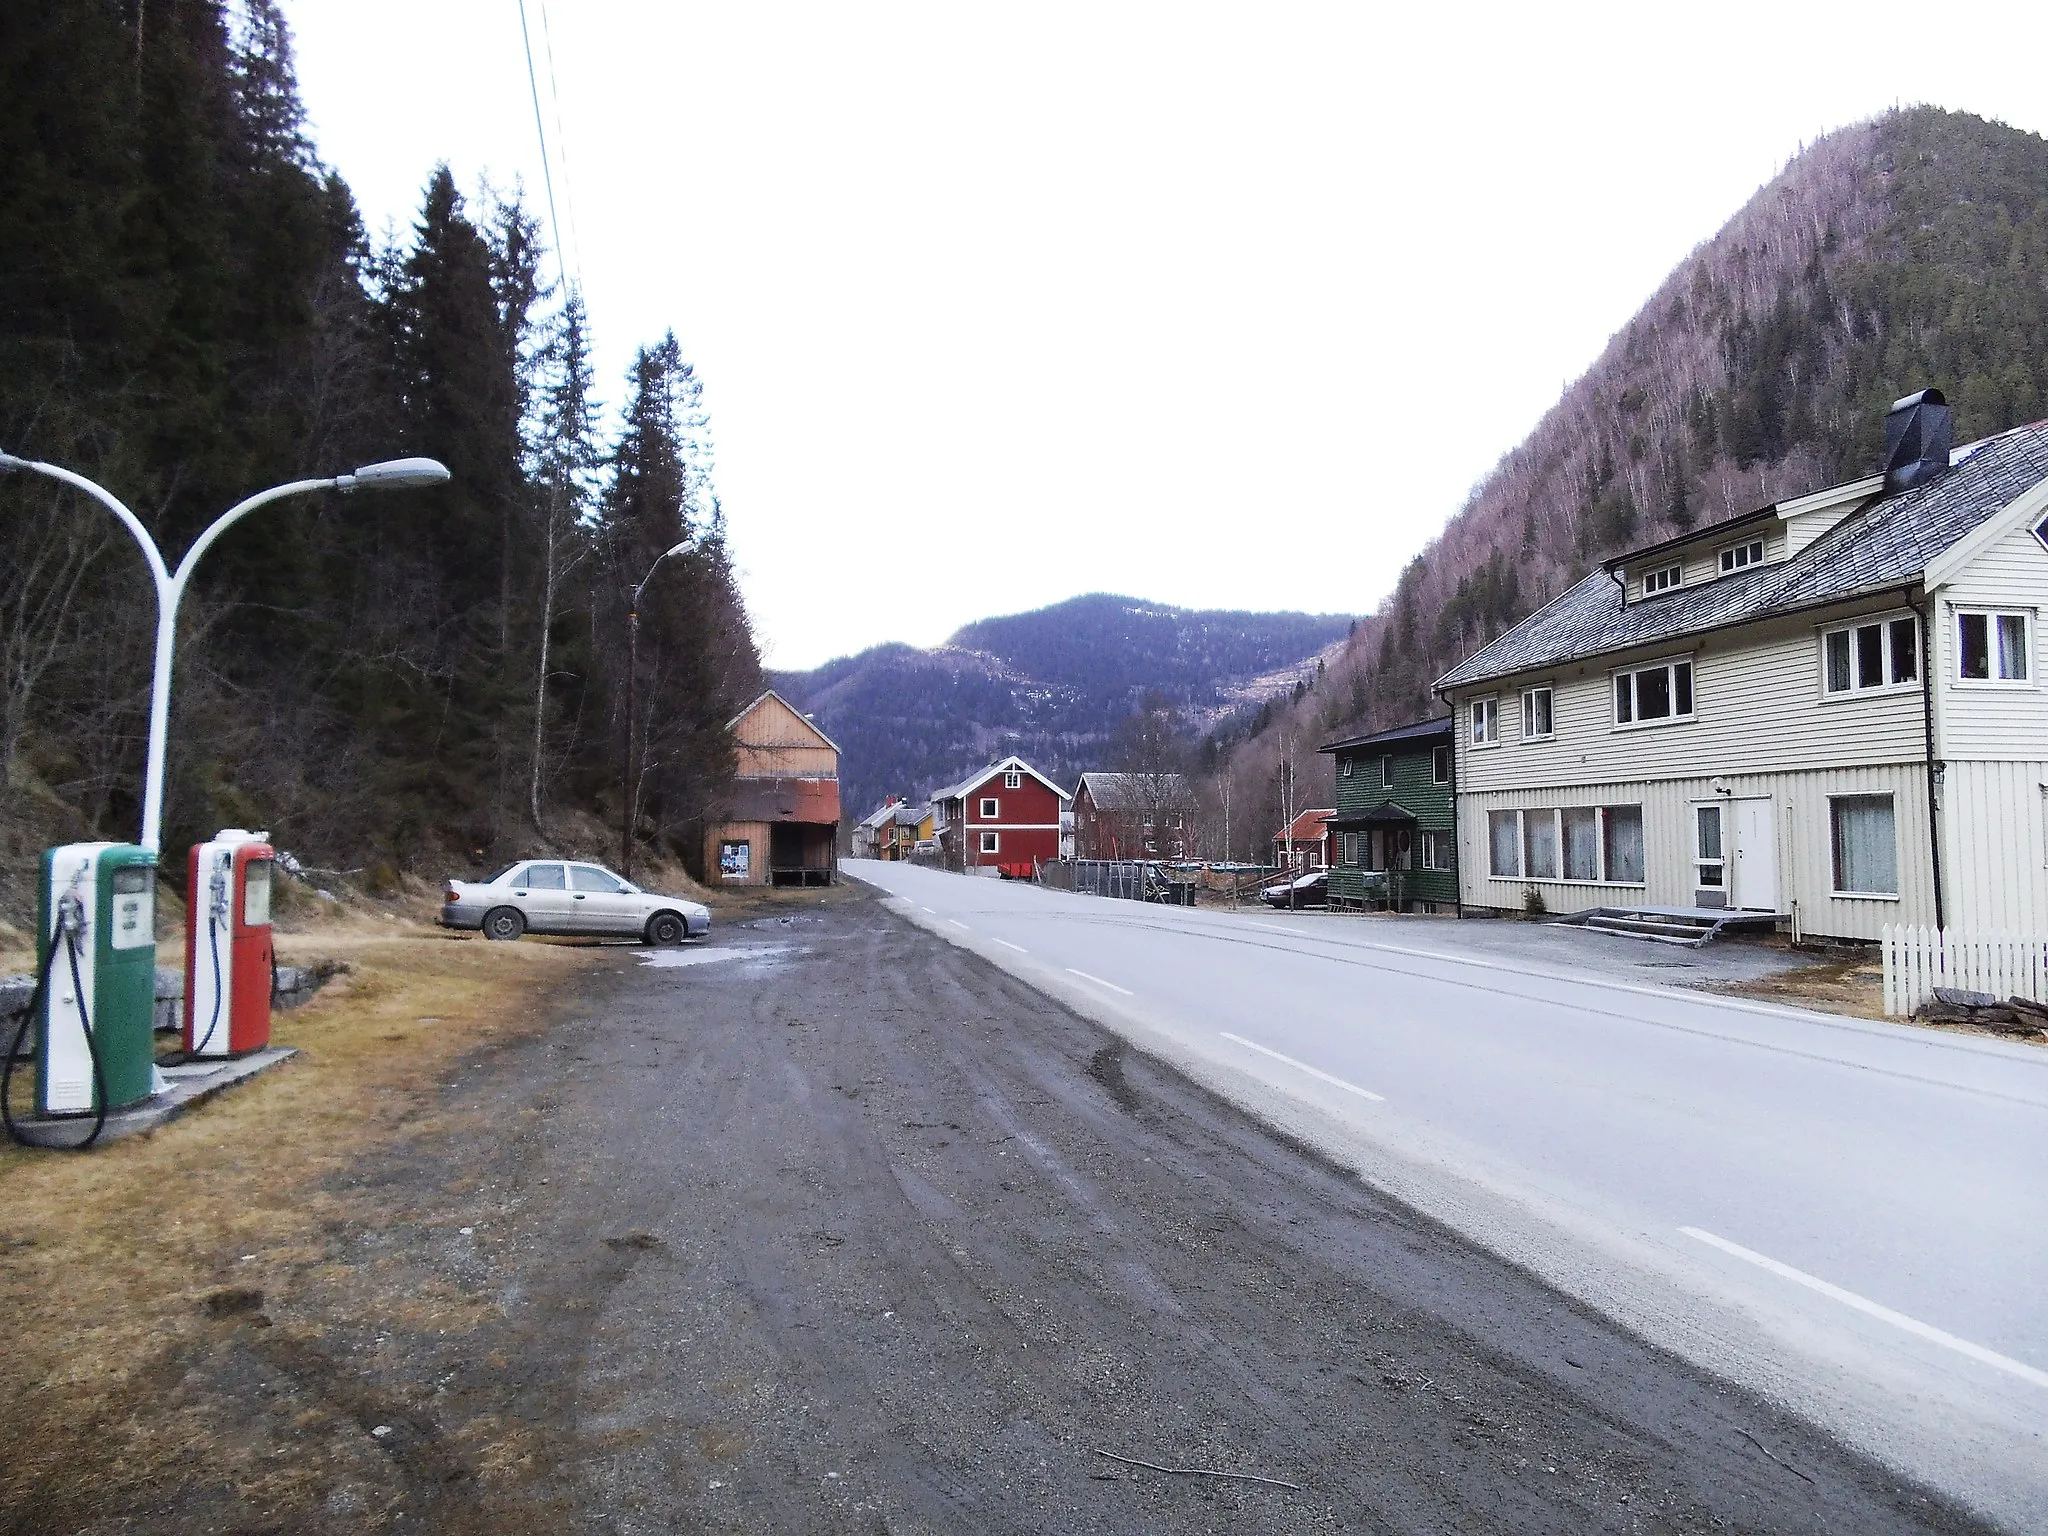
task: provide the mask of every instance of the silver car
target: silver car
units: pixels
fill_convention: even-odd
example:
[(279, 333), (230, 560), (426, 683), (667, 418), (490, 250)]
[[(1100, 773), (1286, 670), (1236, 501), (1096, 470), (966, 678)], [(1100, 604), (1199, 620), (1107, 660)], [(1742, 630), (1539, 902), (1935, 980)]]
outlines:
[(525, 934), (634, 936), (654, 945), (672, 945), (708, 933), (711, 912), (700, 903), (644, 891), (599, 865), (555, 860), (530, 860), (511, 865), (484, 882), (447, 881), (440, 921), (444, 927), (482, 931), (487, 939), (507, 941)]

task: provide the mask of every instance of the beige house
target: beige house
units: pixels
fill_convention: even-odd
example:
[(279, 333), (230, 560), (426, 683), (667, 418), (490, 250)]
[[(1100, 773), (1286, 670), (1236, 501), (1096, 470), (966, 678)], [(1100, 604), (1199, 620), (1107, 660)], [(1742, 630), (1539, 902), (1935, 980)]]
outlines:
[(839, 748), (807, 718), (770, 689), (727, 723), (734, 740), (736, 774), (719, 816), (708, 818), (703, 828), (698, 878), (711, 885), (827, 885), (836, 878), (836, 842), (841, 810), (838, 777)]
[(1438, 680), (1457, 721), (1458, 866), (1463, 903), (1495, 910), (1621, 908), (1749, 909), (1817, 934), (1873, 939), (1888, 922), (2041, 932), (2048, 928), (2048, 700), (2041, 618), (2048, 601), (2048, 424), (2018, 429), (1951, 454), (1945, 403), (1934, 390), (1898, 403), (1887, 422), (1888, 472), (1756, 511), (1614, 559)]

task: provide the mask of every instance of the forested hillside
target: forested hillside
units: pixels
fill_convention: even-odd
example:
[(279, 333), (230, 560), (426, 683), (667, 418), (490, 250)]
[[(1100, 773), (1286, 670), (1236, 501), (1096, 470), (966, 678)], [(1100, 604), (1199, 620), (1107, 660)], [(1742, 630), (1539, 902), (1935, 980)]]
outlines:
[(1395, 725), (1436, 711), (1432, 679), (1615, 552), (1878, 468), (1886, 405), (1921, 386), (1940, 386), (1954, 407), (1958, 442), (2048, 415), (2048, 140), (1972, 116), (1915, 107), (1828, 136), (1799, 155), (1718, 233), (1687, 258), (1404, 572), (1393, 595), (1357, 632), (1317, 688), (1252, 737), (1224, 744), (1236, 802), (1272, 807), (1281, 758), (1291, 757), (1312, 798), (1328, 795), (1328, 762), (1313, 750), (1332, 736)]
[(976, 621), (928, 652), (901, 645), (880, 646), (804, 673), (776, 673), (775, 684), (841, 745), (848, 811), (858, 818), (889, 793), (919, 796), (1006, 752), (1018, 752), (1066, 786), (1082, 771), (1108, 767), (1115, 734), (1143, 704), (1168, 711), (1191, 734), (1316, 674), (1317, 655), (1348, 633), (1348, 617), (1184, 610), (1108, 594), (1090, 594), (1032, 612)]
[[(405, 454), (441, 458), (454, 475), (443, 489), (286, 502), (240, 524), (204, 561), (184, 609), (174, 708), (166, 848), (230, 823), (265, 827), (311, 863), (436, 868), (444, 854), (485, 859), (532, 842), (556, 812), (618, 813), (626, 593), (658, 553), (687, 537), (691, 552), (664, 565), (643, 603), (640, 692), (648, 731), (641, 831), (659, 839), (702, 807), (729, 771), (721, 724), (759, 682), (757, 654), (727, 561), (698, 381), (671, 337), (642, 350), (628, 380), (592, 379), (586, 317), (558, 287), (536, 222), (514, 197), (466, 194), (446, 167), (424, 188), (416, 223), (387, 248), (367, 240), (349, 191), (308, 140), (276, 0), (86, 1), (0, 10), (0, 448), (75, 469), (113, 489), (149, 524), (172, 563), (214, 516), (255, 489)], [(48, 479), (0, 477), (0, 665), (4, 665), (5, 864), (14, 877), (45, 837), (135, 834), (155, 604), (134, 545), (106, 511)], [(599, 395), (623, 401), (621, 432), (600, 432)]]

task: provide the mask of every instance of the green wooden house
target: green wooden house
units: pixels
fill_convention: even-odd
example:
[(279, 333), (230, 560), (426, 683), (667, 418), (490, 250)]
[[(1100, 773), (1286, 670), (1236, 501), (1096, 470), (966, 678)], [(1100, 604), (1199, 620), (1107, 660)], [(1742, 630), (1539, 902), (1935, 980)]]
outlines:
[(1328, 821), (1333, 847), (1328, 893), (1331, 908), (1355, 910), (1456, 911), (1458, 899), (1452, 717), (1444, 716), (1372, 734), (1332, 742), (1318, 749), (1334, 756), (1337, 814)]

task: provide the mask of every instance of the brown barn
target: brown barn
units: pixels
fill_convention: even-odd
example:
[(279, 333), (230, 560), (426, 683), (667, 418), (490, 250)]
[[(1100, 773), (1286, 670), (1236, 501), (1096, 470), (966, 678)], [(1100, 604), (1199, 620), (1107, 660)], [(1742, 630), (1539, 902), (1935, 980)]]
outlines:
[(706, 821), (697, 876), (709, 885), (827, 885), (836, 879), (836, 840), (841, 811), (838, 778), (839, 748), (810, 721), (770, 689), (727, 724), (735, 744), (736, 774), (720, 817)]

